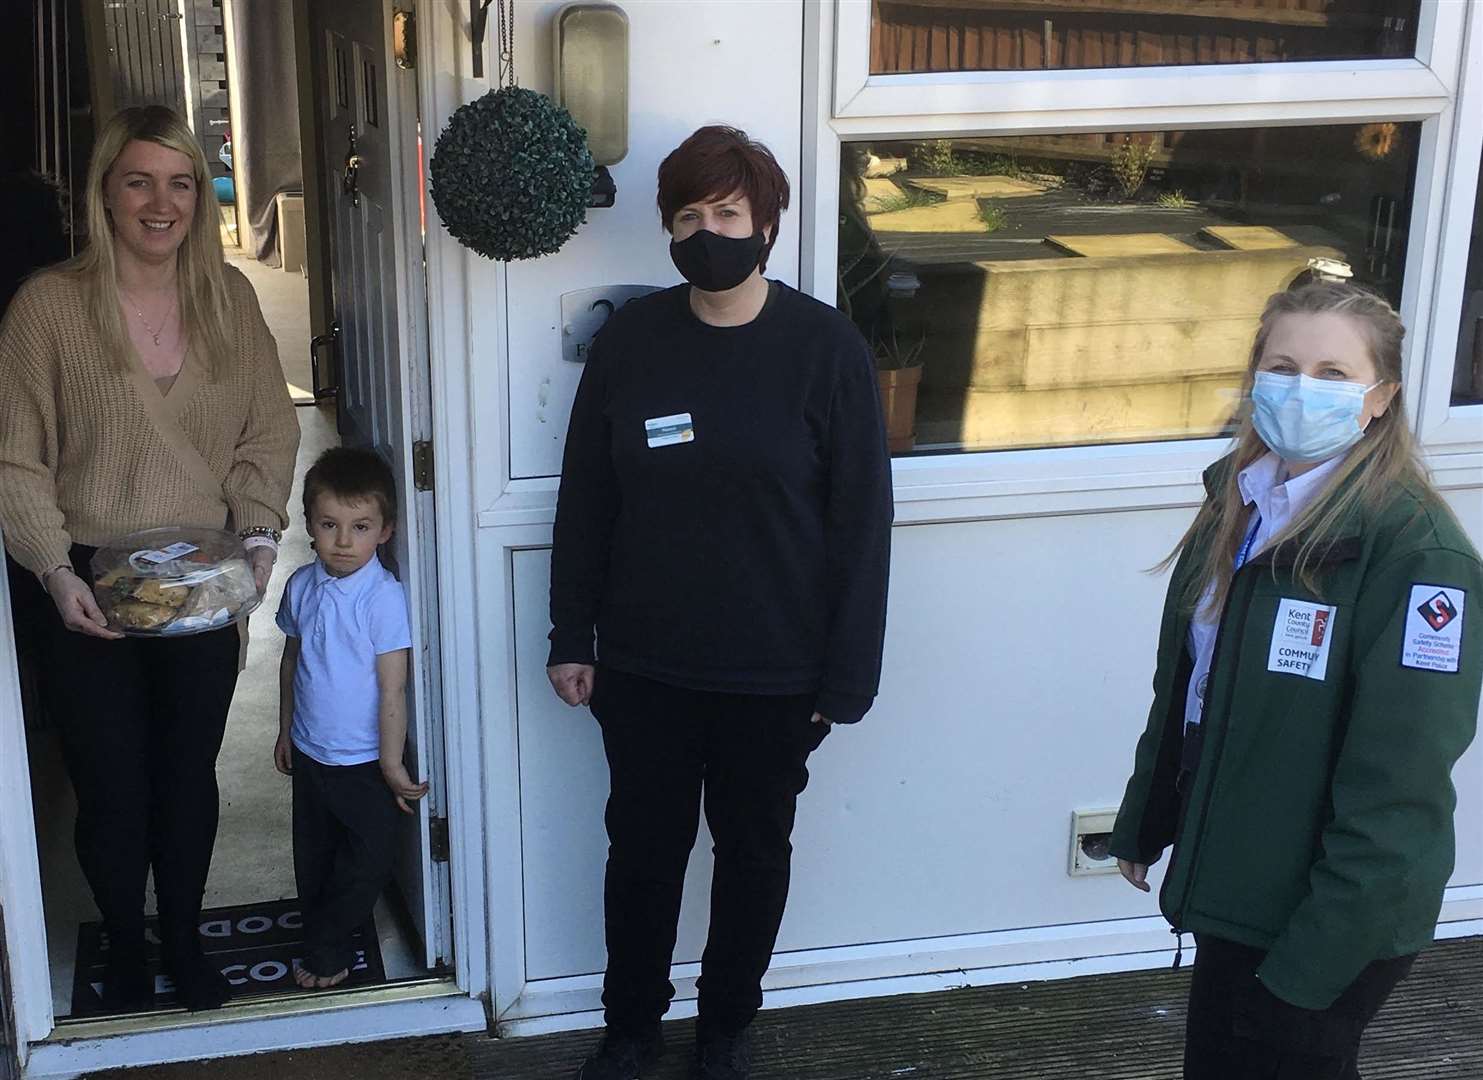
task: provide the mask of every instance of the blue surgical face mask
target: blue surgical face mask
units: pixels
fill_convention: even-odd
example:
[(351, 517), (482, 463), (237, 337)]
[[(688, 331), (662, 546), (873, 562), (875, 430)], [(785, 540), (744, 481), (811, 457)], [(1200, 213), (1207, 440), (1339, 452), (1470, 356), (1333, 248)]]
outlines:
[(1257, 372), (1252, 391), (1253, 423), (1258, 434), (1270, 449), (1286, 461), (1309, 463), (1325, 461), (1346, 451), (1358, 442), (1364, 433), (1358, 421), (1362, 416), (1365, 394), (1374, 387), (1346, 381), (1316, 379), (1308, 376)]

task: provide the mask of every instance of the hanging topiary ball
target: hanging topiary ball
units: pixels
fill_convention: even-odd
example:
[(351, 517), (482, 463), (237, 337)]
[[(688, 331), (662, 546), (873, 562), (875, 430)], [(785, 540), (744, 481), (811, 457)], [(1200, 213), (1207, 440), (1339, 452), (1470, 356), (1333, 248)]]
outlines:
[(448, 231), (464, 245), (486, 257), (500, 261), (530, 258), (556, 252), (585, 220), (595, 169), (584, 131), (546, 95), (510, 85), (488, 93), (457, 109), (438, 138), (430, 164), (430, 191), (438, 213)]

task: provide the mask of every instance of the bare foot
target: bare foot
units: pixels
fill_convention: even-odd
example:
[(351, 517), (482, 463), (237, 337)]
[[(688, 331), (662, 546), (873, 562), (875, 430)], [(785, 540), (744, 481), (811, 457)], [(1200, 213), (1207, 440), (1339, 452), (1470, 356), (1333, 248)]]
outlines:
[(330, 988), (338, 985), (347, 979), (349, 972), (348, 968), (329, 976), (318, 976), (308, 971), (298, 964), (294, 964), (293, 973), (294, 980), (299, 987), (305, 989), (321, 989)]

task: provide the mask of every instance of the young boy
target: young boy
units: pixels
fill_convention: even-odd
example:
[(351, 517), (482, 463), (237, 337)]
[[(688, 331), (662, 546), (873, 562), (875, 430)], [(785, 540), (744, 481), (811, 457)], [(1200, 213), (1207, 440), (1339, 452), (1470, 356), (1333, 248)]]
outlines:
[(294, 869), (304, 920), (306, 954), (295, 970), (295, 981), (303, 988), (327, 988), (345, 980), (353, 963), (352, 932), (367, 922), (391, 872), (399, 814), (428, 791), (411, 780), (403, 763), (406, 734), (405, 690), (411, 641), (404, 588), (380, 562), (376, 548), (391, 537), (396, 523), (396, 492), (391, 470), (375, 452), (337, 447), (322, 454), (304, 478), (304, 509), (318, 559), (298, 569), (287, 583), (276, 622), (287, 637), (280, 667), (280, 730), (273, 756), (278, 771), (293, 778)]

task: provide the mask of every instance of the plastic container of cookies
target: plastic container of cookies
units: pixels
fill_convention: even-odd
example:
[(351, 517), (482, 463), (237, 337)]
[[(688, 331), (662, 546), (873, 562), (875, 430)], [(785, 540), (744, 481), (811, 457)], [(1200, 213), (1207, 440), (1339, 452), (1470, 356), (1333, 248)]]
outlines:
[(110, 627), (130, 636), (159, 637), (191, 635), (235, 624), (250, 615), (260, 601), (245, 549), (239, 537), (226, 530), (188, 527), (166, 527), (136, 532), (99, 548), (91, 561), (94, 593)]

